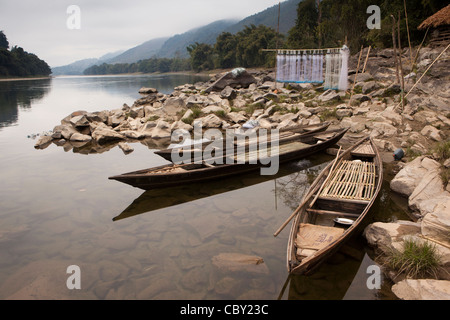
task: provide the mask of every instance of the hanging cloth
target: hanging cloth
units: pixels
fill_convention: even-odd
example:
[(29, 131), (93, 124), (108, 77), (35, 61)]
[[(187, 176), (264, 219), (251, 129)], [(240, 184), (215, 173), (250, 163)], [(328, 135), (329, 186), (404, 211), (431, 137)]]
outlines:
[(342, 49), (340, 50), (341, 52), (341, 67), (338, 86), (339, 90), (341, 90), (346, 91), (348, 87), (348, 61), (350, 52), (348, 47), (344, 45)]

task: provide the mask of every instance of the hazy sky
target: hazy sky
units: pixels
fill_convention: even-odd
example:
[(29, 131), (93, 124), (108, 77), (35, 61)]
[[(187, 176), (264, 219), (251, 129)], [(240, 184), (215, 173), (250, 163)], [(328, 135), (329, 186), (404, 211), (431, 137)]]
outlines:
[[(81, 59), (90, 58), (97, 58), (107, 53), (131, 48), (151, 39), (179, 34), (194, 28), (222, 19), (241, 19), (264, 10), (279, 3), (279, 0), (145, 0), (47, 0), (40, 1), (31, 0), (0, 0), (0, 30), (4, 31), (11, 47), (16, 45), (46, 61), (52, 67), (65, 65)], [(68, 9), (72, 5), (79, 7), (79, 13)]]

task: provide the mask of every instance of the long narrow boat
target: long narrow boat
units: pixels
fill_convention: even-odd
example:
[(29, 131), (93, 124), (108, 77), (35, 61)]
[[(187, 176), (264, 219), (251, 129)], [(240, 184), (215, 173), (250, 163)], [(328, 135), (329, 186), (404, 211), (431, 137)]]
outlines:
[(365, 137), (340, 155), (325, 168), (313, 183), (304, 197), (302, 202), (294, 213), (295, 217), (291, 227), (287, 249), (287, 264), (288, 272), (294, 274), (307, 274), (311, 272), (338, 249), (352, 234), (365, 217), (375, 200), (380, 190), (383, 178), (383, 168), (379, 153), (371, 137)]
[(109, 177), (109, 179), (116, 180), (144, 190), (149, 190), (155, 188), (164, 187), (222, 178), (256, 170), (272, 169), (272, 165), (280, 164), (286, 162), (303, 158), (326, 149), (337, 143), (344, 135), (349, 128), (344, 129), (336, 129), (318, 133), (312, 133), (299, 136), (297, 140), (288, 141), (278, 145), (272, 145), (263, 150), (249, 151), (242, 154), (236, 154), (232, 157), (225, 159), (221, 158), (216, 162), (209, 160), (198, 163), (176, 164), (170, 164), (146, 169)]
[[(191, 159), (193, 162), (196, 151), (202, 154), (206, 147), (213, 144), (223, 150), (225, 147), (226, 139), (221, 139), (213, 142), (209, 141), (205, 141), (198, 143), (172, 147), (156, 151), (154, 153), (173, 163), (173, 154), (183, 154), (183, 159)], [(299, 135), (325, 131), (330, 126), (330, 122), (324, 122), (322, 123), (304, 126), (305, 125), (297, 125), (285, 127), (279, 130), (279, 139), (280, 143), (291, 140), (295, 140)], [(252, 144), (260, 142), (263, 138), (258, 137), (258, 128), (246, 130), (254, 133), (255, 139), (246, 139), (248, 138), (252, 138), (252, 135), (245, 135), (245, 133), (241, 134), (238, 132), (234, 133), (233, 141), (235, 137), (238, 142), (239, 135), (245, 139), (243, 145), (247, 147)], [(242, 143), (234, 142), (233, 147), (235, 151)], [(271, 139), (268, 135), (265, 139)], [(270, 134), (270, 129), (268, 133)]]

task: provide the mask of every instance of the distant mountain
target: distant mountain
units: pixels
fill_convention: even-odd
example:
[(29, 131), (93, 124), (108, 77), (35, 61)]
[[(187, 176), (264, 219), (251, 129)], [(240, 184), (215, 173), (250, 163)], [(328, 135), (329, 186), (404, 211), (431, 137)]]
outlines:
[[(205, 26), (190, 30), (184, 33), (175, 35), (171, 37), (152, 39), (142, 44), (120, 53), (110, 54), (114, 57), (103, 57), (96, 59), (87, 59), (78, 61), (66, 66), (58, 67), (52, 69), (54, 75), (63, 74), (82, 74), (85, 69), (96, 64), (109, 63), (107, 64), (126, 63), (131, 63), (146, 59), (153, 57), (162, 58), (175, 58), (173, 57), (185, 58), (189, 57), (186, 48), (190, 45), (196, 42), (209, 44), (211, 45), (215, 43), (217, 36), (224, 32), (229, 32), (234, 34), (244, 29), (246, 26), (263, 24), (276, 30), (278, 23), (278, 5), (275, 5), (265, 10), (250, 16), (242, 20), (220, 20), (209, 24)], [(286, 34), (295, 24), (297, 16), (297, 10), (298, 4), (303, 0), (288, 0), (280, 3), (280, 33)]]
[(118, 52), (109, 53), (104, 55), (99, 58), (91, 58), (79, 60), (72, 63), (68, 65), (55, 67), (52, 68), (52, 75), (82, 75), (85, 69), (96, 64), (100, 64), (108, 61), (124, 52), (122, 51), (116, 51)]
[(168, 36), (163, 38), (158, 38), (150, 40), (142, 44), (132, 48), (126, 51), (119, 55), (118, 55), (111, 59), (106, 60), (105, 62), (110, 64), (121, 63), (131, 63), (139, 61), (139, 60), (148, 59), (158, 54), (162, 47), (169, 38)]
[[(278, 4), (277, 4), (263, 11), (250, 16), (227, 28), (223, 31), (234, 34), (244, 29), (245, 26), (256, 25), (254, 26), (263, 25), (273, 28), (275, 30), (277, 30), (278, 24)], [(297, 18), (297, 10), (298, 4), (303, 0), (289, 0), (280, 3), (280, 22), (279, 31), (283, 34), (287, 34), (290, 29), (295, 26), (295, 22)]]
[(171, 58), (175, 57), (186, 58), (188, 57), (188, 53), (186, 49), (188, 46), (197, 42), (199, 43), (214, 44), (218, 35), (224, 31), (227, 28), (237, 23), (237, 20), (220, 20), (199, 28), (193, 29), (182, 34), (175, 35), (167, 40), (156, 55), (161, 58)]

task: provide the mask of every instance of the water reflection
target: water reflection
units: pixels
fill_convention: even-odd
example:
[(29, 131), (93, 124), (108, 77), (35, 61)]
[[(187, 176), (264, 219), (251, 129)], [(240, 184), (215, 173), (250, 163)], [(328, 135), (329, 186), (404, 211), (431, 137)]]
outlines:
[(150, 190), (143, 193), (137, 198), (120, 214), (112, 219), (116, 221), (156, 210), (170, 207), (213, 196), (227, 192), (244, 188), (268, 181), (273, 181), (274, 188), (273, 190), (275, 203), (279, 200), (283, 201), (285, 205), (289, 206), (293, 208), (297, 205), (294, 200), (304, 193), (309, 186), (311, 178), (315, 176), (322, 164), (329, 160), (327, 155), (319, 155), (309, 160), (303, 160), (291, 162), (280, 166), (278, 173), (273, 176), (264, 176), (252, 173), (246, 173), (237, 178), (235, 177), (227, 177), (218, 181), (212, 181), (199, 183), (195, 183), (168, 188)]
[(51, 87), (52, 79), (50, 79), (14, 81), (0, 81), (0, 128), (14, 125), (18, 120), (18, 116), (19, 108), (25, 110), (30, 109), (33, 104), (42, 99), (49, 93)]

